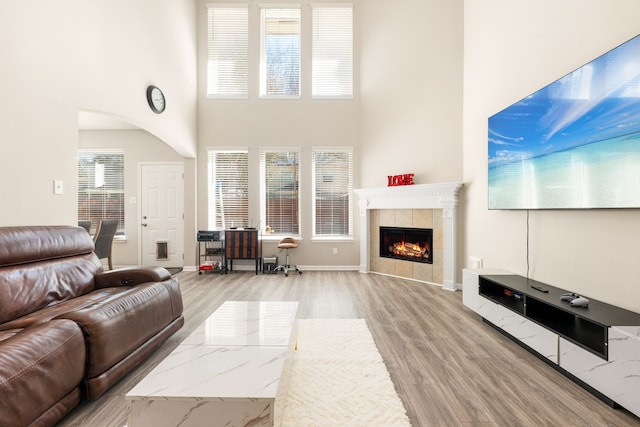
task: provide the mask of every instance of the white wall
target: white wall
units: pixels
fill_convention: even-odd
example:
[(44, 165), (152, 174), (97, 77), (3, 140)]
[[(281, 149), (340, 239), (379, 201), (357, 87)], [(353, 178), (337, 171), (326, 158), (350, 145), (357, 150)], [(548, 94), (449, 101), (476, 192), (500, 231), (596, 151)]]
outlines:
[[(526, 211), (487, 211), (487, 118), (500, 110), (638, 34), (639, 26), (640, 2), (633, 0), (567, 0), (559, 2), (552, 0), (465, 0), (464, 111), (464, 179), (467, 196), (462, 205), (465, 211), (464, 266), (469, 266), (469, 255), (483, 258), (485, 267), (500, 267), (525, 276), (527, 270)], [(636, 311), (640, 311), (640, 290), (635, 269), (640, 251), (639, 210), (532, 211), (530, 215), (530, 277), (560, 287)]]
[[(196, 58), (195, 1), (147, 0), (95, 0), (33, 1), (7, 0), (0, 3), (0, 30), (2, 65), (0, 69), (0, 198), (0, 225), (18, 225), (75, 223), (77, 216), (76, 154), (78, 146), (78, 111), (83, 110), (102, 112), (125, 119), (157, 136), (183, 156), (194, 157), (196, 152)], [(148, 84), (156, 84), (164, 90), (167, 98), (167, 110), (161, 115), (152, 114), (146, 103), (145, 91)], [(63, 179), (65, 190), (64, 195), (53, 195), (53, 179)]]
[(361, 95), (362, 187), (386, 187), (388, 175), (415, 173), (416, 184), (462, 181), (462, 73), (463, 47), (463, 1), (409, 0), (393, 1), (367, 0), (360, 3), (361, 34), (360, 55)]
[[(206, 68), (206, 20), (204, 14), (206, 0), (200, 0), (200, 79), (198, 126), (200, 142), (198, 166), (199, 172), (198, 223), (200, 227), (206, 227), (206, 147), (223, 146), (248, 146), (252, 170), (257, 171), (257, 154), (260, 146), (302, 146), (302, 163), (310, 156), (310, 147), (317, 145), (355, 145), (355, 188), (386, 186), (386, 176), (390, 174), (416, 173), (416, 183), (460, 181), (462, 177), (461, 146), (463, 12), (462, 1), (404, 0), (391, 2), (379, 0), (354, 1), (355, 99), (350, 101), (310, 100), (310, 63), (302, 63), (302, 99), (282, 101), (257, 99), (257, 62), (250, 63), (250, 94), (248, 100), (211, 100), (204, 97)], [(359, 266), (359, 245), (357, 241), (345, 244), (310, 242), (311, 227), (310, 164), (308, 160), (301, 176), (303, 244), (296, 249), (295, 262), (302, 265), (335, 266)], [(250, 192), (256, 195), (250, 208), (252, 218), (259, 218), (258, 180), (250, 178)], [(303, 24), (310, 14), (308, 4), (322, 2), (305, 0), (303, 4)], [(258, 34), (254, 34), (249, 47), (255, 53), (258, 48)], [(355, 234), (359, 238), (358, 207), (356, 198), (355, 213)], [(265, 242), (264, 253), (273, 253), (275, 245)], [(332, 247), (338, 247), (339, 256), (332, 255)]]
[[(198, 228), (207, 229), (207, 147), (248, 147), (250, 172), (249, 179), (249, 219), (255, 225), (259, 220), (259, 166), (258, 159), (260, 147), (301, 147), (301, 225), (302, 241), (296, 250), (291, 252), (291, 262), (301, 265), (320, 267), (354, 268), (359, 265), (359, 246), (356, 240), (347, 241), (315, 242), (311, 240), (312, 219), (311, 204), (311, 146), (355, 146), (354, 163), (357, 172), (359, 153), (359, 102), (357, 98), (349, 100), (311, 100), (310, 25), (311, 12), (310, 4), (324, 2), (306, 0), (295, 2), (302, 5), (301, 99), (278, 100), (258, 98), (259, 9), (257, 3), (249, 2), (250, 26), (249, 97), (245, 100), (206, 99), (206, 0), (199, 0), (199, 33), (200, 45), (198, 117), (199, 144), (198, 159)], [(262, 250), (265, 255), (278, 254), (277, 241), (270, 241), (265, 237)], [(356, 28), (359, 3), (355, 1), (354, 17)], [(353, 82), (357, 88), (358, 80), (357, 72)], [(333, 255), (333, 248), (338, 248), (338, 255)], [(354, 44), (358, 44), (358, 37), (356, 33)], [(354, 186), (359, 186), (357, 175)], [(285, 253), (280, 253), (282, 262)], [(353, 230), (358, 231), (357, 222)], [(357, 216), (357, 204), (354, 208)]]

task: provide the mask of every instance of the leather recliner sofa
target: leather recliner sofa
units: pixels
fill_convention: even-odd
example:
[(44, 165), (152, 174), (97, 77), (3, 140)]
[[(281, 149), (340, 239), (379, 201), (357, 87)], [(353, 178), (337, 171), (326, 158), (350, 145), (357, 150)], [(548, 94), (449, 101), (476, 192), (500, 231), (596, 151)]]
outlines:
[(71, 226), (34, 226), (30, 227), (0, 227), (0, 424), (14, 426), (47, 426), (55, 424), (84, 399), (94, 400), (134, 368), (184, 324), (182, 299), (178, 281), (162, 267), (139, 267), (105, 271), (94, 252), (93, 240), (83, 228)]

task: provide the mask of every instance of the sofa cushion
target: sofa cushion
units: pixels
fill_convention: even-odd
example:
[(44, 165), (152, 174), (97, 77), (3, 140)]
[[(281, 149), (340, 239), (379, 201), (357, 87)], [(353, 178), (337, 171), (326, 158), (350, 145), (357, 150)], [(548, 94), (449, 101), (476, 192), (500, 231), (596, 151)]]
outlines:
[(66, 320), (54, 320), (49, 322), (31, 327), (18, 332), (14, 331), (5, 331), (6, 336), (12, 332), (12, 336), (0, 342), (0, 418), (2, 425), (28, 425), (70, 394), (80, 397), (76, 390), (83, 379), (85, 356), (85, 347), (81, 330), (74, 322)]
[(85, 380), (85, 397), (89, 400), (93, 400), (97, 399), (107, 390), (113, 385), (146, 359), (150, 354), (158, 348), (172, 335), (184, 325), (184, 317), (181, 315), (175, 320), (151, 338), (145, 342), (131, 353), (108, 370), (97, 376), (92, 377)]
[(17, 226), (15, 227), (2, 227), (0, 234), (0, 267), (37, 262), (52, 259), (68, 257), (90, 253), (94, 250), (93, 239), (82, 227), (68, 226)]
[(2, 331), (0, 331), (0, 342), (1, 342), (10, 338), (22, 331), (22, 327), (18, 329), (10, 329)]
[(94, 278), (97, 272), (102, 271), (102, 265), (93, 251), (93, 241), (87, 232), (80, 227), (64, 226), (38, 226), (34, 227), (0, 227), (0, 323), (10, 321), (42, 309), (87, 293), (94, 289)]
[(181, 315), (182, 310), (180, 289), (176, 278), (163, 282), (153, 282), (139, 285), (78, 310), (61, 315), (60, 318), (70, 319), (78, 323), (84, 332), (87, 350), (87, 378), (98, 376), (119, 362)]
[(93, 290), (95, 273), (103, 268), (93, 253), (63, 259), (37, 262), (30, 264), (0, 268), (0, 324), (85, 294)]
[(0, 324), (0, 331), (2, 331), (19, 328), (25, 328), (29, 326), (48, 321), (65, 313), (83, 308), (96, 303), (98, 301), (104, 300), (112, 296), (126, 291), (130, 287), (123, 287), (119, 288), (108, 288), (99, 290), (95, 290), (89, 293), (42, 309), (11, 321)]

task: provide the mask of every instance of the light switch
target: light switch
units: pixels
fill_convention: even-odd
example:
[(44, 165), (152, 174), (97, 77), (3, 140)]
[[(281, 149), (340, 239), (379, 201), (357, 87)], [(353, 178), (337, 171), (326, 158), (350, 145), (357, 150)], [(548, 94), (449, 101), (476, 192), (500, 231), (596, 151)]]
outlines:
[(63, 194), (64, 191), (63, 186), (63, 181), (61, 180), (54, 180), (54, 194)]

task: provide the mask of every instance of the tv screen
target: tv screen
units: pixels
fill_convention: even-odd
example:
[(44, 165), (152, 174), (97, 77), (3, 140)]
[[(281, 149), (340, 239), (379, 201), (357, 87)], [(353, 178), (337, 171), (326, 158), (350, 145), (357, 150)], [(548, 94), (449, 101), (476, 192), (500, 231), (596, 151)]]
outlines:
[(492, 116), (488, 120), (488, 183), (489, 209), (576, 209), (599, 208), (640, 208), (640, 35), (630, 40)]

